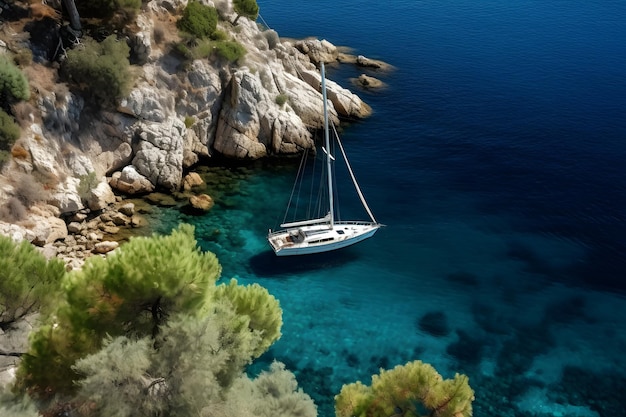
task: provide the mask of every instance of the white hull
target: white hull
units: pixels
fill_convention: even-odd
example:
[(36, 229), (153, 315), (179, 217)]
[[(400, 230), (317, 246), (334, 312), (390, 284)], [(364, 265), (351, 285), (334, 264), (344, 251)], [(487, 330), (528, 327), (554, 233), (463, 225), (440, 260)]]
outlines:
[(268, 241), (277, 256), (302, 255), (320, 253), (340, 249), (362, 241), (374, 235), (381, 225), (373, 222), (359, 222), (342, 221), (334, 223), (333, 228), (326, 224), (320, 224), (286, 229), (268, 233)]

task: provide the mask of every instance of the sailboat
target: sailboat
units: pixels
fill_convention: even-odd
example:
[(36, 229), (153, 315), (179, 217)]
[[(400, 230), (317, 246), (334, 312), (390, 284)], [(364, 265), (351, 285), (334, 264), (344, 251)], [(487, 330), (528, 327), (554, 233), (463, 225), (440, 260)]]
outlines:
[(335, 159), (331, 153), (328, 110), (324, 63), (321, 62), (321, 72), (324, 119), (324, 131), (325, 175), (327, 179), (327, 214), (322, 217), (313, 218), (280, 224), (280, 229), (275, 231), (269, 230), (267, 237), (268, 242), (277, 256), (305, 255), (331, 251), (343, 248), (362, 241), (373, 236), (382, 225), (376, 221), (361, 191), (336, 132), (333, 128), (334, 137), (341, 152), (354, 187), (362, 205), (369, 217), (368, 221), (354, 220), (340, 220), (337, 215), (334, 198), (334, 173), (333, 166)]

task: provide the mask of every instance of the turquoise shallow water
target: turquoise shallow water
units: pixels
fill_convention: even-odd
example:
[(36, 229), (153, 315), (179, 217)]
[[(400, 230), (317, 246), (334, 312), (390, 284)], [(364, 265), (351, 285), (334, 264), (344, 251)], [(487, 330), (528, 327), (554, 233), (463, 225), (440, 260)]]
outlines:
[[(280, 221), (298, 163), (267, 161), (244, 167), (222, 167), (208, 170), (209, 190), (218, 203), (208, 215), (194, 218), (172, 208), (164, 213), (160, 230), (166, 232), (182, 221), (194, 223), (201, 248), (215, 252), (223, 264), (225, 278), (236, 277), (242, 283), (259, 282), (279, 299), (284, 310), (283, 336), (250, 372), (255, 372), (274, 359), (284, 361), (296, 374), (303, 389), (314, 397), (322, 417), (333, 416), (332, 399), (344, 383), (368, 379), (376, 372), (417, 358), (432, 364), (446, 377), (465, 372), (476, 392), (475, 416), (622, 416), (626, 410), (626, 371), (622, 353), (626, 347), (626, 179), (622, 168), (626, 150), (626, 84), (622, 79), (626, 61), (626, 3), (619, 1), (392, 1), (387, 3), (316, 0), (308, 3), (259, 1), (262, 18), (283, 37), (315, 36), (355, 48), (354, 52), (389, 62), (397, 68), (389, 74), (375, 74), (389, 85), (383, 92), (358, 92), (375, 109), (372, 118), (347, 126), (342, 136), (355, 172), (378, 220), (387, 224), (374, 238), (340, 252), (297, 259), (276, 259), (265, 242), (265, 233)], [(328, 77), (346, 86), (360, 72), (350, 67), (330, 67)]]

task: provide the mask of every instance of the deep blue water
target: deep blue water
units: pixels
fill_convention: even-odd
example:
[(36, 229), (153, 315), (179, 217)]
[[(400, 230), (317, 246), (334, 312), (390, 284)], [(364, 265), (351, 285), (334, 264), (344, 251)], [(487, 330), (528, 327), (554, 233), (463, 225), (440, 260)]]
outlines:
[[(391, 73), (371, 73), (389, 86), (379, 92), (355, 91), (375, 110), (372, 117), (346, 127), (342, 136), (355, 172), (378, 220), (388, 225), (372, 239), (337, 253), (294, 259), (276, 259), (263, 240), (267, 229), (276, 225), (289, 195), (296, 164), (268, 162), (251, 166), (213, 169), (220, 186), (208, 186), (219, 204), (202, 219), (170, 212), (164, 229), (182, 221), (195, 223), (201, 247), (216, 252), (224, 267), (224, 277), (260, 283), (279, 299), (284, 310), (283, 336), (259, 362), (281, 360), (295, 373), (302, 388), (316, 399), (321, 417), (333, 416), (332, 401), (342, 384), (360, 380), (368, 384), (373, 373), (417, 358), (430, 363), (447, 379), (458, 372), (467, 374), (476, 393), (474, 416), (622, 416), (626, 410), (626, 364), (621, 353), (626, 349), (626, 181), (622, 168), (626, 153), (626, 1), (514, 0), (406, 0), (374, 1), (316, 0), (304, 3), (258, 0), (261, 17), (282, 36), (298, 38), (313, 36), (353, 49), (355, 53), (386, 61), (396, 67)], [(344, 66), (328, 68), (328, 77), (345, 86), (363, 70)]]

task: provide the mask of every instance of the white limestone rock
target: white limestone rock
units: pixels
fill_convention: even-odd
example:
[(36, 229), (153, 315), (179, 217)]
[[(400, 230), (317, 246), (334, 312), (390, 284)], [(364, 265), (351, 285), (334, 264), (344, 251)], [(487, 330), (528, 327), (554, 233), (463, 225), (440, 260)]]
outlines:
[(103, 241), (95, 244), (94, 247), (93, 252), (97, 254), (105, 254), (114, 250), (118, 248), (119, 247), (119, 243), (115, 241)]
[(136, 168), (131, 165), (124, 167), (122, 171), (115, 172), (112, 176), (109, 182), (111, 187), (120, 191), (123, 193), (132, 195), (137, 194), (145, 194), (154, 191), (155, 187), (146, 177), (137, 172)]
[(336, 46), (326, 40), (310, 39), (295, 41), (294, 45), (298, 50), (309, 57), (313, 63), (318, 63), (322, 62), (329, 63), (336, 61), (339, 54), (339, 52)]
[(87, 199), (87, 205), (91, 211), (96, 211), (101, 210), (106, 207), (112, 204), (116, 201), (114, 193), (109, 184), (104, 177), (98, 184), (98, 185), (89, 192)]
[[(271, 92), (268, 88), (272, 85), (262, 80), (262, 74), (250, 72), (248, 68), (241, 68), (232, 76), (231, 87), (227, 93), (220, 116), (215, 141), (213, 145), (217, 151), (227, 156), (243, 159), (257, 159), (275, 152), (300, 150), (312, 145), (311, 135), (301, 119), (295, 114), (280, 108), (276, 101), (279, 91), (276, 89)], [(281, 146), (283, 141), (293, 146)]]
[(135, 156), (132, 163), (136, 170), (153, 184), (171, 191), (179, 189), (182, 180), (183, 144), (183, 139), (186, 129), (184, 123), (174, 116), (163, 123), (141, 123), (137, 130), (138, 143), (135, 149)]

